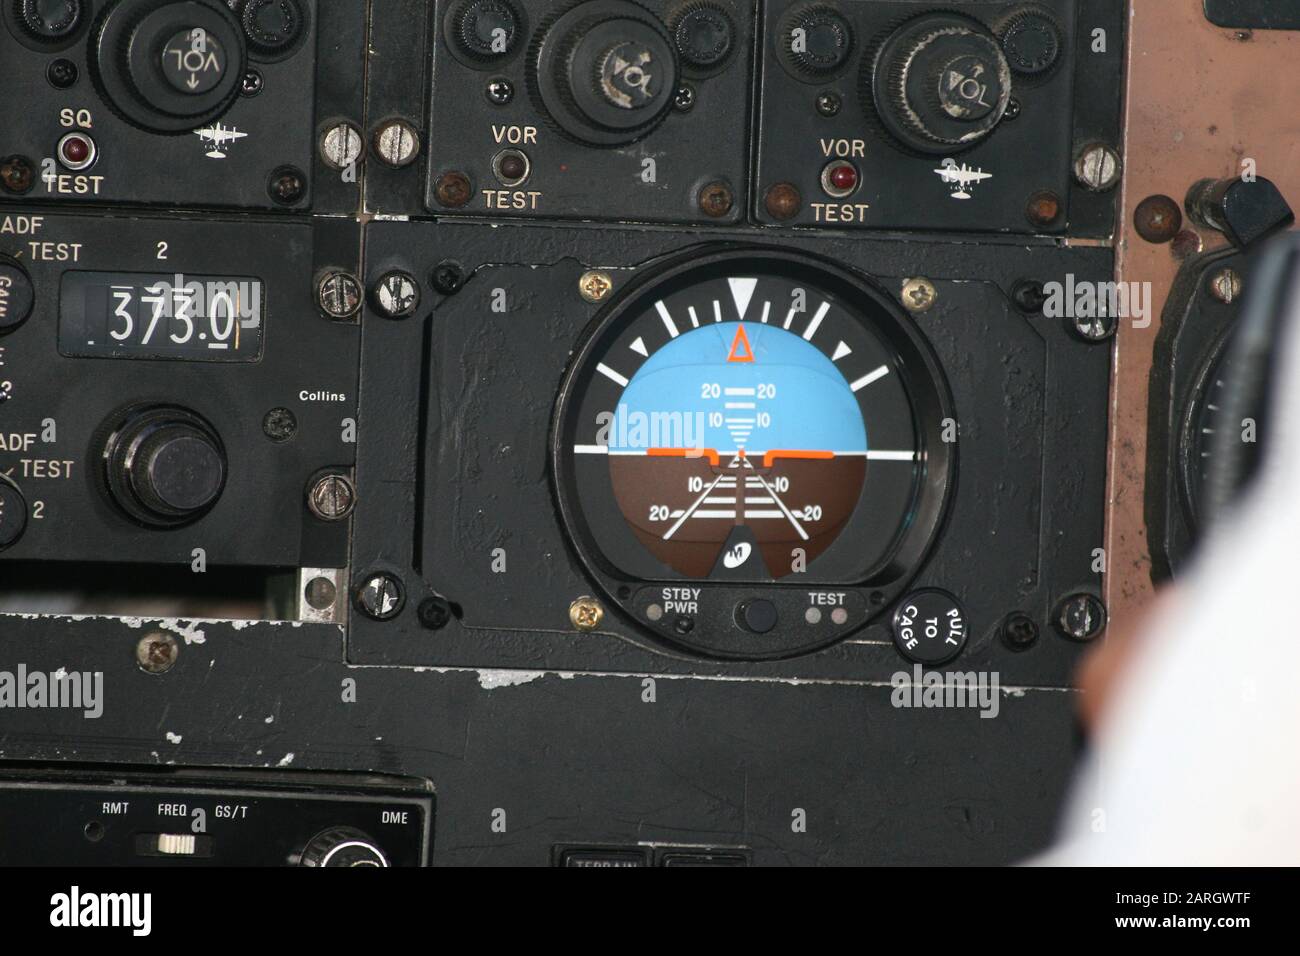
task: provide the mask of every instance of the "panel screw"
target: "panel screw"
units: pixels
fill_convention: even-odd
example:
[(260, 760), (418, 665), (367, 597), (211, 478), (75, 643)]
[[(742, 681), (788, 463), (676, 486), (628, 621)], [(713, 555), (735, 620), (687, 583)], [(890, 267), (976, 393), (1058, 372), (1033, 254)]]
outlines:
[(1226, 268), (1214, 274), (1210, 282), (1210, 289), (1215, 299), (1224, 304), (1230, 304), (1241, 296), (1243, 289), (1243, 283), (1241, 277), (1234, 269)]
[(693, 108), (696, 102), (696, 94), (694, 88), (687, 84), (683, 84), (675, 91), (673, 103), (674, 109), (680, 112), (688, 112)]
[(143, 671), (153, 674), (162, 674), (171, 669), (176, 662), (179, 652), (179, 646), (174, 636), (157, 630), (146, 635), (137, 642), (135, 653), (137, 664)]
[(593, 303), (598, 303), (604, 300), (613, 289), (613, 280), (607, 273), (596, 271), (590, 271), (585, 273), (580, 277), (578, 285), (580, 294), (584, 300)]
[(1056, 223), (1061, 214), (1061, 199), (1056, 193), (1049, 190), (1044, 190), (1035, 193), (1029, 197), (1026, 208), (1026, 217), (1031, 224), (1038, 227), (1049, 227)]
[(604, 615), (603, 607), (593, 598), (588, 596), (582, 596), (571, 603), (569, 610), (570, 622), (579, 630), (587, 632), (595, 630), (602, 622)]
[(1022, 107), (1020, 101), (1013, 97), (1008, 100), (1008, 102), (1002, 118), (1003, 121), (1014, 121), (1019, 117), (1022, 111)]
[(264, 83), (262, 75), (257, 70), (249, 70), (244, 76), (241, 81), (240, 91), (242, 96), (249, 97), (256, 96), (263, 88)]
[(799, 213), (801, 208), (801, 196), (799, 190), (793, 184), (786, 182), (782, 182), (772, 185), (765, 193), (765, 207), (768, 213), (775, 219), (783, 221), (791, 219)]
[(465, 281), (463, 271), (459, 264), (450, 260), (445, 260), (434, 267), (431, 274), (431, 283), (436, 291), (443, 295), (452, 295), (459, 291)]
[(47, 69), (47, 79), (51, 85), (59, 89), (65, 89), (75, 84), (78, 77), (78, 71), (76, 65), (71, 60), (60, 58), (51, 62)]
[(824, 91), (818, 94), (815, 103), (817, 112), (824, 117), (831, 117), (838, 114), (842, 105), (842, 100), (838, 93), (831, 91)]
[(322, 160), (330, 167), (339, 170), (347, 169), (360, 159), (364, 147), (360, 131), (350, 123), (340, 122), (327, 129), (321, 140), (320, 149)]
[(1136, 231), (1146, 241), (1158, 244), (1170, 241), (1178, 234), (1182, 227), (1183, 217), (1180, 205), (1169, 196), (1157, 194), (1146, 198), (1139, 203), (1134, 212), (1134, 220)]
[(308, 605), (319, 611), (326, 610), (333, 606), (337, 595), (337, 586), (328, 578), (319, 576), (311, 579), (307, 584), (304, 590), (304, 597)]
[(417, 609), (417, 615), (422, 626), (429, 629), (436, 630), (443, 628), (449, 623), (452, 617), (452, 609), (450, 603), (441, 597), (434, 596), (427, 598), (420, 603)]
[(1039, 629), (1037, 624), (1027, 615), (1021, 612), (1013, 612), (1004, 620), (1001, 631), (1004, 642), (1013, 650), (1024, 650), (1036, 642), (1039, 636)]
[(929, 279), (922, 277), (904, 279), (900, 298), (903, 304), (908, 310), (914, 313), (920, 313), (929, 310), (937, 300), (938, 293), (936, 287)]
[(1047, 299), (1043, 283), (1035, 280), (1019, 280), (1012, 289), (1012, 299), (1018, 309), (1027, 314), (1033, 314), (1041, 312)]
[(317, 289), (318, 304), (321, 310), (332, 319), (344, 319), (352, 317), (360, 309), (362, 294), (359, 280), (351, 274), (342, 271), (329, 273), (321, 279)]
[(472, 188), (468, 176), (458, 170), (440, 175), (435, 184), (435, 197), (441, 205), (450, 208), (458, 208), (468, 203), (472, 195)]
[(268, 191), (272, 199), (279, 204), (291, 205), (300, 201), (305, 193), (306, 185), (304, 174), (299, 170), (290, 166), (282, 166), (272, 171), (268, 184)]
[(1107, 622), (1106, 610), (1100, 599), (1090, 594), (1080, 593), (1065, 598), (1058, 607), (1055, 617), (1058, 630), (1065, 636), (1074, 640), (1084, 641), (1093, 639), (1105, 629)]
[(1069, 326), (1076, 336), (1089, 343), (1097, 343), (1105, 341), (1113, 336), (1118, 328), (1117, 317), (1109, 314), (1098, 314), (1090, 316), (1075, 316)]
[(13, 155), (0, 160), (0, 185), (7, 193), (22, 194), (30, 191), (35, 181), (35, 170), (30, 160), (24, 156)]
[(1203, 248), (1203, 241), (1200, 235), (1193, 230), (1181, 230), (1174, 238), (1171, 245), (1171, 251), (1175, 258), (1183, 260), (1201, 252)]
[(401, 583), (391, 574), (380, 572), (366, 578), (356, 592), (355, 604), (359, 611), (372, 619), (380, 621), (388, 620), (400, 613), (404, 604), (404, 593)]
[(307, 503), (310, 511), (317, 517), (326, 521), (335, 521), (344, 519), (352, 513), (356, 499), (355, 489), (348, 478), (339, 474), (326, 474), (317, 479), (309, 491)]
[(704, 186), (700, 191), (698, 199), (699, 208), (706, 215), (712, 218), (719, 218), (728, 214), (732, 208), (733, 202), (733, 196), (730, 187), (721, 182), (713, 182)]
[(276, 407), (268, 411), (264, 417), (262, 425), (264, 435), (269, 439), (276, 442), (282, 442), (290, 440), (296, 433), (297, 423), (295, 415), (290, 409), (283, 407)]
[(383, 162), (391, 167), (398, 168), (408, 165), (417, 157), (420, 144), (418, 131), (406, 120), (394, 119), (381, 124), (375, 132), (372, 142), (375, 153)]
[(373, 304), (378, 312), (386, 318), (395, 319), (407, 318), (415, 313), (420, 301), (420, 290), (415, 278), (409, 274), (401, 271), (392, 271), (381, 276), (374, 286), (372, 293)]
[(1121, 163), (1118, 154), (1105, 144), (1095, 143), (1086, 146), (1075, 162), (1074, 173), (1077, 181), (1089, 190), (1096, 192), (1103, 192), (1114, 188), (1120, 180)]
[(514, 89), (510, 81), (504, 78), (495, 78), (490, 80), (485, 90), (486, 97), (492, 104), (500, 106), (506, 105), (512, 101), (514, 94)]

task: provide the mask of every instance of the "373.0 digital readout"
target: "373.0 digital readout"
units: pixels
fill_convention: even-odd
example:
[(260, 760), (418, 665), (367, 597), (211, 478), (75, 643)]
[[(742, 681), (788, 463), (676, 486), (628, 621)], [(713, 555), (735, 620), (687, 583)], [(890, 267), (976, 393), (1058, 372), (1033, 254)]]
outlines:
[(63, 275), (60, 292), (59, 325), (59, 349), (62, 355), (75, 356), (239, 362), (257, 361), (261, 355), (263, 325), (261, 281), (246, 277), (75, 271)]

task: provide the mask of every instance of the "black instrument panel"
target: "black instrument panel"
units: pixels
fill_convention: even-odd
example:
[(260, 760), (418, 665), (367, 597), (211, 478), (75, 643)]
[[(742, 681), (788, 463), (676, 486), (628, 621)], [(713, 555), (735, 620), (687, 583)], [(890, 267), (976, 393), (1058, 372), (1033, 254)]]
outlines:
[[(1, 802), (30, 809), (36, 784), (58, 794), (67, 860), (159, 865), (181, 855), (237, 863), (652, 865), (1015, 861), (1045, 844), (1074, 756), (1072, 673), (1100, 626), (1072, 631), (1061, 609), (1101, 604), (1110, 343), (1041, 308), (1053, 284), (1107, 281), (1122, 155), (1119, 133), (1124, 4), (1110, 0), (935, 4), (876, 0), (397, 0), (100, 0), (3, 5), (0, 60), (15, 92), (0, 108), (0, 619), (3, 672), (103, 674), (102, 714), (17, 707), (3, 716)], [(261, 793), (258, 840), (161, 826), (154, 806), (229, 806)], [(110, 802), (116, 774), (150, 796), (150, 812), (91, 841), (85, 813)], [(908, 689), (966, 673), (993, 686), (978, 708), (928, 710)], [(134, 772), (162, 762), (183, 766), (183, 780)], [(0, 861), (40, 852), (0, 837)], [(75, 780), (62, 776), (71, 757), (97, 765)]]

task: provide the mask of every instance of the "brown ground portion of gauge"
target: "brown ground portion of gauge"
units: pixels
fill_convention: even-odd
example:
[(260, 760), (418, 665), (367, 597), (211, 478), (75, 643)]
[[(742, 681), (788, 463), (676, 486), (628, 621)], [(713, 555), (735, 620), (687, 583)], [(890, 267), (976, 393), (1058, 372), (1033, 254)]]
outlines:
[(866, 460), (861, 456), (833, 458), (795, 458), (776, 455), (770, 459), (733, 456), (615, 455), (610, 458), (611, 483), (621, 512), (642, 544), (659, 560), (689, 578), (707, 578), (736, 527), (747, 526), (772, 577), (779, 578), (795, 571), (795, 549), (802, 549), (805, 565), (810, 564), (835, 541), (858, 505), (866, 473)]

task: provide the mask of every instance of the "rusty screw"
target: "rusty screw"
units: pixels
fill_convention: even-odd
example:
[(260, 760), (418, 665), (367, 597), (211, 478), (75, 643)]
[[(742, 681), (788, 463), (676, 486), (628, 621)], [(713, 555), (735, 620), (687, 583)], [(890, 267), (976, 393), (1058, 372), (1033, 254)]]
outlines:
[(35, 181), (35, 168), (28, 158), (18, 155), (13, 155), (0, 160), (0, 185), (7, 193), (22, 194), (30, 191)]
[(318, 285), (317, 292), (318, 305), (323, 312), (332, 319), (345, 319), (355, 315), (361, 306), (362, 292), (359, 280), (351, 274), (339, 271), (330, 273), (324, 276)]
[(171, 669), (176, 662), (179, 652), (179, 646), (174, 636), (165, 632), (155, 631), (146, 635), (137, 642), (135, 653), (138, 666), (145, 672), (153, 674), (162, 674)]
[(409, 165), (417, 156), (420, 144), (418, 131), (409, 123), (399, 118), (382, 123), (373, 135), (372, 146), (377, 156), (388, 166), (398, 168)]
[(608, 273), (597, 271), (590, 271), (583, 274), (579, 280), (579, 292), (583, 299), (592, 303), (598, 303), (604, 300), (613, 289), (613, 281)]
[(936, 287), (929, 279), (922, 277), (906, 278), (903, 284), (900, 298), (905, 307), (912, 313), (921, 313), (931, 309), (937, 300), (938, 294)]
[(1075, 162), (1074, 171), (1076, 180), (1087, 189), (1096, 192), (1108, 191), (1116, 186), (1120, 179), (1121, 163), (1118, 154), (1105, 144), (1095, 143), (1085, 147)]
[(764, 201), (767, 212), (775, 219), (782, 221), (788, 220), (799, 214), (801, 207), (801, 196), (799, 190), (793, 184), (786, 182), (780, 182), (770, 186), (766, 193)]
[(1157, 244), (1172, 241), (1181, 229), (1183, 222), (1183, 215), (1179, 204), (1169, 196), (1156, 194), (1141, 201), (1135, 209), (1134, 220), (1136, 231), (1146, 241)]
[(570, 620), (574, 627), (581, 631), (588, 632), (592, 631), (599, 627), (604, 617), (604, 611), (601, 605), (593, 598), (589, 596), (582, 596), (572, 602), (569, 609)]
[(1176, 259), (1183, 260), (1201, 252), (1203, 248), (1203, 241), (1200, 235), (1193, 230), (1187, 229), (1178, 233), (1172, 241), (1171, 250)]
[(1225, 304), (1230, 304), (1241, 296), (1243, 289), (1243, 284), (1240, 274), (1233, 269), (1225, 268), (1214, 274), (1210, 281), (1210, 290), (1215, 299)]
[(1056, 223), (1061, 214), (1061, 199), (1056, 193), (1049, 190), (1042, 190), (1031, 195), (1026, 205), (1026, 217), (1031, 224), (1037, 227), (1044, 228), (1049, 227)]
[(719, 218), (725, 216), (731, 211), (733, 204), (733, 195), (729, 186), (722, 182), (711, 182), (701, 189), (698, 196), (698, 204), (701, 211), (706, 215), (712, 218)]
[(468, 176), (458, 171), (443, 173), (435, 182), (435, 197), (441, 206), (452, 208), (459, 208), (469, 202), (472, 194), (472, 188)]
[(309, 491), (307, 503), (310, 511), (317, 517), (326, 521), (335, 521), (344, 519), (350, 515), (355, 505), (356, 497), (355, 489), (348, 478), (339, 474), (327, 474), (318, 478)]

